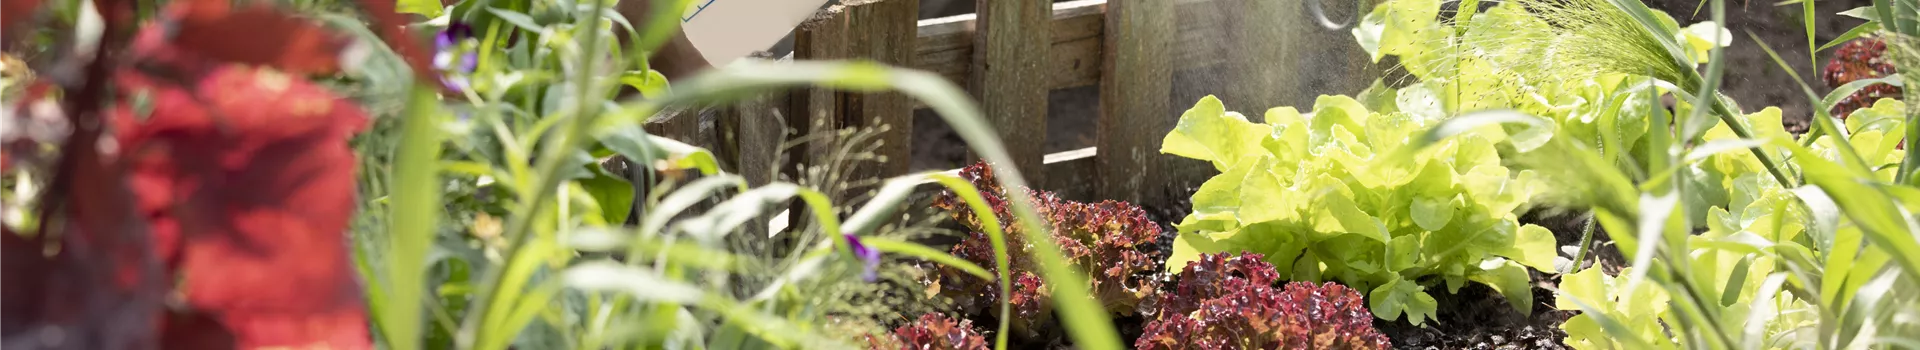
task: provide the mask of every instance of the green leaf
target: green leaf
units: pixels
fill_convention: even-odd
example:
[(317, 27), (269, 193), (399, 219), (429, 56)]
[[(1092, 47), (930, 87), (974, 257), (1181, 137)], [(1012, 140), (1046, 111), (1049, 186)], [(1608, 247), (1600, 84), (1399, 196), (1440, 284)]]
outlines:
[(1868, 34), (1881, 30), (1882, 28), (1878, 22), (1867, 22), (1854, 27), (1824, 44), (1819, 47), (1818, 51), (1823, 51), (1840, 45)]
[(395, 11), (399, 13), (406, 13), (417, 14), (429, 18), (436, 18), (441, 16), (444, 9), (440, 1), (434, 0), (396, 0), (396, 6)]
[(1237, 221), (1236, 212), (1242, 207), (1241, 198), (1241, 189), (1246, 177), (1253, 172), (1259, 162), (1245, 162), (1239, 164), (1219, 175), (1212, 178), (1201, 184), (1191, 199), (1195, 215), (1225, 214)]
[(1438, 29), (1438, 24), (1435, 20), (1438, 16), (1440, 8), (1439, 0), (1400, 0), (1384, 3), (1385, 11), (1379, 23), (1389, 24), (1379, 32), (1379, 48), (1375, 56), (1376, 62), (1382, 54), (1390, 54), (1404, 57), (1420, 53), (1427, 41), (1444, 37), (1447, 33)]
[(1496, 258), (1482, 264), (1483, 271), (1469, 275), (1470, 279), (1490, 286), (1501, 294), (1515, 311), (1522, 315), (1531, 315), (1533, 301), (1532, 286), (1530, 276), (1524, 268), (1510, 261)]
[(1874, 11), (1873, 6), (1863, 6), (1854, 8), (1840, 12), (1837, 14), (1844, 16), (1867, 20), (1871, 23), (1882, 22), (1878, 20), (1878, 16)]
[(1726, 47), (1730, 45), (1733, 37), (1731, 32), (1724, 27), (1718, 25), (1711, 21), (1702, 21), (1689, 26), (1677, 33), (1680, 37), (1680, 43), (1689, 49), (1688, 53), (1690, 58), (1694, 59), (1697, 63), (1709, 63), (1709, 51), (1716, 47)]
[(655, 70), (648, 70), (644, 71), (630, 71), (622, 74), (620, 80), (622, 83), (634, 88), (641, 93), (642, 97), (653, 98), (657, 98), (670, 91), (667, 78), (659, 72)]
[(595, 172), (593, 177), (577, 181), (580, 185), (597, 203), (601, 212), (599, 214), (606, 223), (613, 224), (624, 223), (632, 211), (632, 206), (634, 202), (634, 190), (632, 185), (625, 180), (608, 175), (603, 172)]
[(1369, 55), (1373, 62), (1377, 63), (1386, 54), (1380, 51), (1381, 39), (1387, 27), (1386, 13), (1389, 5), (1384, 3), (1377, 6), (1360, 20), (1351, 31), (1360, 45)]
[(536, 23), (534, 19), (528, 15), (510, 10), (488, 7), (486, 7), (487, 12), (492, 14), (502, 20), (528, 31), (538, 33), (545, 27)]
[(412, 87), (401, 129), (401, 143), (396, 152), (393, 168), (387, 231), (382, 235), (388, 238), (384, 268), (381, 274), (386, 280), (378, 284), (387, 287), (386, 294), (379, 298), (384, 302), (373, 310), (382, 335), (397, 340), (387, 343), (397, 349), (417, 349), (424, 338), (420, 329), (422, 302), (428, 297), (420, 280), (426, 275), (426, 262), (444, 207), (440, 200), (444, 195), (439, 173), (441, 145), (444, 136), (436, 126), (445, 117), (431, 87), (416, 84)]
[(1222, 253), (1227, 251), (1227, 245), (1220, 241), (1213, 239), (1209, 234), (1199, 233), (1182, 233), (1176, 235), (1172, 247), (1172, 251), (1165, 263), (1168, 273), (1178, 273), (1189, 263), (1199, 260), (1202, 255)]
[(1197, 103), (1194, 107), (1183, 113), (1174, 131), (1168, 134), (1163, 141), (1161, 151), (1163, 153), (1212, 162), (1217, 170), (1226, 171), (1238, 163), (1266, 153), (1259, 145), (1259, 140), (1272, 133), (1272, 128), (1268, 125), (1251, 123), (1241, 114), (1225, 111), (1223, 104), (1214, 96), (1207, 96)]
[(1396, 272), (1400, 272), (1416, 266), (1421, 255), (1420, 248), (1422, 235), (1403, 235), (1392, 239), (1387, 246), (1387, 270)]
[(1836, 106), (1846, 98), (1852, 95), (1856, 92), (1869, 86), (1877, 84), (1885, 84), (1897, 87), (1903, 87), (1904, 81), (1899, 73), (1888, 76), (1868, 79), (1862, 79), (1853, 81), (1834, 89), (1822, 99), (1821, 104), (1824, 108), (1831, 109)]
[(597, 261), (582, 263), (567, 269), (561, 278), (569, 287), (587, 291), (611, 291), (624, 292), (640, 301), (688, 304), (700, 302), (706, 293), (697, 286), (670, 279), (650, 269), (628, 266), (612, 261)]
[(1410, 323), (1417, 326), (1423, 324), (1425, 320), (1432, 319), (1437, 309), (1437, 302), (1432, 296), (1425, 292), (1424, 288), (1413, 282), (1395, 278), (1369, 292), (1369, 308), (1377, 317), (1388, 320), (1398, 320), (1403, 312)]
[(1245, 225), (1282, 219), (1297, 212), (1296, 205), (1292, 200), (1292, 194), (1281, 182), (1277, 175), (1269, 171), (1271, 158), (1263, 156), (1254, 161), (1240, 187), (1240, 207), (1237, 212), (1239, 221)]
[(1449, 198), (1443, 199), (1423, 196), (1415, 198), (1411, 204), (1410, 208), (1413, 220), (1421, 228), (1430, 231), (1437, 231), (1445, 228), (1454, 215), (1455, 210), (1459, 210), (1458, 203)]
[(615, 129), (598, 138), (602, 145), (640, 165), (656, 164), (652, 160), (664, 160), (675, 169), (696, 169), (702, 174), (718, 174), (720, 170), (718, 158), (709, 150), (666, 138), (647, 134), (641, 125), (627, 125)]
[(1554, 271), (1555, 246), (1557, 242), (1552, 232), (1544, 227), (1528, 224), (1520, 227), (1516, 234), (1515, 241), (1511, 247), (1500, 250), (1498, 254), (1513, 260), (1518, 263), (1542, 271)]
[(955, 257), (939, 250), (915, 243), (880, 237), (864, 237), (861, 241), (874, 249), (884, 252), (905, 255), (952, 267), (985, 280), (994, 280), (995, 276), (986, 269), (966, 260)]

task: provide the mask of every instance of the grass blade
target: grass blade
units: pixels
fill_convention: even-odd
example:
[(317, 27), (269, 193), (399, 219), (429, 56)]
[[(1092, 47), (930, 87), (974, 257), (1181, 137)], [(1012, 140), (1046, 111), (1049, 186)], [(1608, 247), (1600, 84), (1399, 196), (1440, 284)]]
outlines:
[(935, 174), (930, 176), (961, 198), (982, 222), (981, 226), (986, 228), (990, 243), (995, 252), (995, 259), (1000, 305), (998, 329), (996, 333), (995, 348), (1002, 350), (1006, 349), (1012, 316), (1010, 303), (1011, 277), (1010, 257), (1002, 227), (992, 209), (984, 200), (978, 189), (965, 179), (947, 174)]
[(938, 250), (920, 244), (881, 237), (862, 237), (862, 242), (879, 251), (910, 256), (957, 268), (969, 274), (988, 280), (994, 279), (994, 275), (981, 266)]
[(437, 222), (441, 215), (441, 186), (438, 182), (442, 134), (439, 127), (440, 118), (439, 103), (428, 86), (416, 86), (412, 90), (401, 132), (402, 141), (396, 151), (390, 199), (387, 236), (389, 244), (386, 256), (385, 283), (380, 283), (387, 295), (378, 309), (379, 324), (388, 345), (398, 350), (418, 349), (424, 336), (421, 332), (423, 303), (426, 296), (423, 283), (426, 258), (437, 230)]

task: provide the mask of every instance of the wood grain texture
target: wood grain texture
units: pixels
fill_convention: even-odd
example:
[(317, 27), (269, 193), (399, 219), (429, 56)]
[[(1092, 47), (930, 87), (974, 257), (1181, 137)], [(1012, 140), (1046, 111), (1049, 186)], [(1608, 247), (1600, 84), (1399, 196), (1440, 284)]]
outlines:
[(1105, 13), (1104, 49), (1101, 57), (1100, 104), (1096, 145), (1104, 156), (1097, 158), (1099, 196), (1103, 199), (1121, 200), (1138, 203), (1162, 191), (1140, 191), (1148, 186), (1167, 183), (1158, 160), (1163, 157), (1158, 150), (1161, 138), (1174, 127), (1178, 117), (1168, 111), (1172, 86), (1171, 42), (1175, 32), (1173, 4), (1163, 0), (1111, 0)]
[(1049, 63), (1052, 33), (1052, 4), (1045, 0), (977, 0), (978, 19), (975, 23), (973, 66), (969, 76), (969, 90), (981, 102), (986, 118), (998, 132), (1016, 167), (1033, 183), (1040, 183), (1046, 177), (1041, 166), (1043, 161), (1050, 71)]
[[(1105, 31), (1105, 13), (1109, 5), (1107, 0), (1078, 0), (1053, 4), (1048, 65), (1048, 85), (1051, 90), (1094, 85), (1100, 82), (1100, 67)], [(968, 86), (973, 63), (973, 46), (977, 23), (975, 14), (920, 20), (915, 68), (934, 72), (963, 87)], [(1176, 21), (1177, 29), (1169, 51), (1176, 70), (1211, 67), (1223, 63), (1226, 45), (1219, 43), (1228, 30), (1220, 21)], [(1227, 0), (1174, 0), (1172, 8), (1180, 18), (1194, 18), (1200, 14), (1211, 14), (1213, 2)], [(916, 102), (915, 108), (926, 107)]]
[[(850, 57), (848, 27), (849, 18), (843, 6), (834, 5), (820, 12), (796, 28), (793, 55), (796, 60), (835, 60)], [(839, 116), (843, 114), (843, 95), (831, 89), (821, 88), (806, 88), (792, 91), (789, 96), (787, 127), (793, 131), (795, 137), (808, 138), (827, 133), (833, 133), (841, 127)], [(802, 179), (807, 177), (810, 165), (827, 163), (825, 156), (831, 154), (835, 147), (832, 138), (820, 138), (785, 150), (788, 161), (780, 171), (790, 179)], [(805, 222), (809, 215), (788, 215), (790, 227), (806, 227)], [(790, 211), (796, 213), (806, 213), (805, 205), (796, 200), (790, 207)], [(829, 196), (836, 195), (829, 190)]]
[[(867, 59), (891, 66), (912, 66), (916, 58), (917, 28), (916, 21), (919, 10), (919, 0), (858, 0), (842, 2), (849, 16), (849, 51), (852, 58)], [(877, 164), (863, 164), (855, 178), (885, 178), (907, 174), (910, 164), (910, 153), (913, 103), (909, 97), (899, 92), (880, 92), (876, 93), (846, 93), (846, 113), (842, 123), (849, 126), (882, 128), (878, 148), (874, 150), (879, 158)]]

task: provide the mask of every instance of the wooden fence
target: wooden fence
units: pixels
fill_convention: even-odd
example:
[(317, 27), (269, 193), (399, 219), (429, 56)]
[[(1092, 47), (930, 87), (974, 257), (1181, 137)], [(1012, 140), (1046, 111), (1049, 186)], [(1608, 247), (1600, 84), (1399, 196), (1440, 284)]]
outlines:
[[(918, 0), (848, 0), (822, 11), (795, 30), (793, 60), (864, 59), (936, 72), (970, 91), (1030, 181), (1075, 199), (1162, 200), (1168, 186), (1194, 186), (1215, 172), (1205, 163), (1160, 155), (1159, 144), (1192, 100), (1174, 101), (1174, 72), (1215, 68), (1235, 78), (1219, 89), (1231, 107), (1257, 119), (1268, 106), (1309, 104), (1314, 93), (1355, 93), (1377, 75), (1348, 33), (1312, 26), (1300, 10), (1303, 0), (1084, 0), (1055, 3), (1043, 0), (978, 0), (978, 13), (919, 21)], [(717, 150), (731, 169), (761, 184), (824, 153), (824, 144), (788, 151), (788, 164), (773, 167), (785, 127), (803, 134), (852, 126), (889, 125), (878, 153), (890, 161), (860, 176), (895, 176), (909, 171), (913, 110), (922, 106), (900, 93), (847, 93), (816, 88), (760, 98), (704, 118), (694, 114), (661, 115), (648, 122), (649, 131)], [(1100, 102), (1095, 147), (1053, 154), (1044, 154), (1049, 92), (1055, 90), (1098, 85)], [(1274, 69), (1274, 64), (1295, 66), (1329, 57), (1337, 63), (1315, 62), (1316, 69)], [(1308, 81), (1332, 81), (1334, 91), (1309, 91)]]

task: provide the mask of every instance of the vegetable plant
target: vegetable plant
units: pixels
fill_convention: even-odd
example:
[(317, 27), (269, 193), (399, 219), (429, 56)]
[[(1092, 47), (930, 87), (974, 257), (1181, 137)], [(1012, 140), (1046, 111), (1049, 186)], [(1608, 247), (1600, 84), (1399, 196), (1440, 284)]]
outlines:
[(896, 349), (941, 349), (964, 350), (988, 350), (988, 343), (973, 327), (971, 321), (963, 319), (958, 321), (936, 313), (929, 313), (921, 316), (909, 324), (897, 328), (891, 334), (881, 335), (868, 335), (869, 349), (881, 350)]
[(1236, 256), (1222, 253), (1205, 255), (1183, 268), (1175, 292), (1161, 294), (1154, 316), (1134, 346), (1139, 349), (1386, 349), (1390, 345), (1385, 337), (1373, 329), (1372, 316), (1366, 309), (1359, 293), (1336, 283), (1290, 282), (1282, 289), (1274, 288), (1279, 276), (1274, 267), (1255, 252)]
[[(988, 226), (997, 226), (1006, 232), (1022, 233), (1024, 228), (1002, 224), (1012, 221), (1007, 197), (1024, 195), (1033, 199), (1038, 212), (1050, 228), (1050, 239), (1058, 244), (1073, 266), (1090, 274), (1088, 287), (1101, 301), (1106, 312), (1121, 316), (1137, 314), (1160, 284), (1152, 277), (1157, 267), (1156, 258), (1163, 255), (1153, 242), (1160, 237), (1160, 227), (1147, 219), (1143, 210), (1131, 204), (1113, 201), (1086, 203), (1066, 200), (1051, 192), (1031, 189), (1009, 190), (996, 184), (994, 169), (983, 161), (962, 169), (959, 175), (981, 189), (980, 196), (991, 209), (991, 219), (967, 207), (961, 196), (951, 191), (936, 199), (933, 206), (948, 210), (955, 220), (969, 228), (967, 237), (950, 250), (953, 255), (998, 272), (996, 242), (989, 234)], [(1011, 287), (1003, 293), (1015, 316), (1012, 327), (1023, 336), (1030, 337), (1053, 319), (1051, 302), (1056, 288), (1039, 278), (1027, 234), (1007, 235), (1003, 248), (1011, 258), (1007, 266)], [(942, 295), (952, 298), (963, 310), (976, 314), (1002, 300), (1002, 285), (994, 279), (981, 279), (950, 267), (942, 267), (936, 282)]]
[(1516, 213), (1543, 188), (1532, 171), (1513, 171), (1504, 165), (1498, 144), (1536, 144), (1539, 134), (1493, 132), (1446, 140), (1426, 149), (1415, 148), (1415, 139), (1440, 117), (1408, 112), (1374, 112), (1349, 96), (1321, 96), (1309, 114), (1285, 106), (1266, 111), (1264, 123), (1251, 122), (1239, 113), (1225, 111), (1219, 100), (1208, 96), (1182, 115), (1178, 127), (1166, 136), (1161, 152), (1207, 161), (1222, 173), (1205, 182), (1193, 197), (1194, 212), (1175, 226), (1180, 230), (1167, 265), (1170, 270), (1180, 269), (1203, 254), (1245, 250), (1257, 253), (1279, 268), (1280, 279), (1338, 281), (1369, 294), (1369, 308), (1383, 319), (1405, 318), (1416, 325), (1432, 318), (1436, 305), (1428, 286), (1445, 286), (1450, 292), (1469, 282), (1484, 283), (1501, 292), (1518, 312), (1529, 312), (1532, 298), (1527, 269), (1553, 270), (1554, 238), (1545, 227), (1518, 224)]

